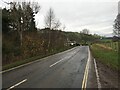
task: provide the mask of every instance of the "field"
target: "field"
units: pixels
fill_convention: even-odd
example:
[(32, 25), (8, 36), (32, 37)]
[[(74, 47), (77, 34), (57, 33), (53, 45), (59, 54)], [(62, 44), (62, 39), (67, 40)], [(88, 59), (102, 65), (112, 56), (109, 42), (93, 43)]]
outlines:
[(105, 46), (110, 48), (115, 51), (118, 51), (118, 42), (110, 42), (108, 43), (103, 43), (104, 46), (105, 44)]
[(118, 62), (119, 62), (118, 59), (118, 43), (116, 42), (112, 43), (111, 45), (111, 43), (97, 44), (95, 44), (91, 45), (91, 50), (93, 55), (95, 59), (100, 61), (105, 64), (109, 67), (117, 70), (120, 70), (120, 66)]

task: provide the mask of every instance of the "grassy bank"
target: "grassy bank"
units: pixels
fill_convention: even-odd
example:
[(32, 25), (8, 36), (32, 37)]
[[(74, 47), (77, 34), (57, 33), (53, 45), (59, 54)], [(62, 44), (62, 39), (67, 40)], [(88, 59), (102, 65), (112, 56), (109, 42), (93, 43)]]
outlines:
[(118, 51), (118, 45), (119, 47), (118, 42), (114, 42), (110, 41), (112, 42), (104, 43), (102, 44), (106, 46), (106, 47), (110, 47), (112, 49), (116, 51)]
[(107, 66), (112, 68), (118, 70), (118, 67), (120, 70), (120, 67), (118, 61), (118, 52), (113, 50), (106, 47), (103, 47), (103, 45), (96, 44), (92, 44), (94, 45), (91, 45), (91, 50), (94, 57), (94, 59), (95, 57), (97, 61), (98, 60), (107, 65)]
[(41, 55), (33, 57), (27, 59), (14, 62), (11, 63), (3, 66), (2, 69), (2, 70), (6, 70), (20, 65), (30, 62), (43, 58), (57, 53), (67, 50), (73, 47), (65, 47), (67, 48), (63, 48), (59, 50), (57, 50), (53, 52), (51, 52), (45, 55)]

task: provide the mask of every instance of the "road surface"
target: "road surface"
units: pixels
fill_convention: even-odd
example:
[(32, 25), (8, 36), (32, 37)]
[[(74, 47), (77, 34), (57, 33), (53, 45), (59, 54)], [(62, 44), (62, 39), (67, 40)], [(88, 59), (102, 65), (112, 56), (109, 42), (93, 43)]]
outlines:
[(9, 90), (13, 88), (80, 88), (82, 87), (83, 77), (84, 79), (84, 74), (86, 66), (88, 59), (88, 46), (78, 46), (76, 47), (75, 47), (66, 51), (50, 56), (46, 57), (47, 58), (40, 59), (40, 61), (35, 62), (31, 64), (21, 67), (20, 68), (9, 71), (2, 74), (3, 82), (2, 88), (5, 88)]

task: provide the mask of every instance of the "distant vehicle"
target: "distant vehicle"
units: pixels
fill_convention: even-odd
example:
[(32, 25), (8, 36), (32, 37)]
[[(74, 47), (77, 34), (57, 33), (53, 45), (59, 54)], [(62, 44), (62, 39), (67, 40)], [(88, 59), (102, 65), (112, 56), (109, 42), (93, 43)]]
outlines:
[(70, 46), (80, 46), (80, 44), (78, 43), (70, 43)]
[(84, 43), (80, 45), (84, 46), (87, 46), (89, 44), (86, 43)]
[(74, 44), (75, 43), (70, 43), (70, 46), (73, 46)]
[(76, 43), (75, 46), (80, 46), (80, 44), (78, 43)]

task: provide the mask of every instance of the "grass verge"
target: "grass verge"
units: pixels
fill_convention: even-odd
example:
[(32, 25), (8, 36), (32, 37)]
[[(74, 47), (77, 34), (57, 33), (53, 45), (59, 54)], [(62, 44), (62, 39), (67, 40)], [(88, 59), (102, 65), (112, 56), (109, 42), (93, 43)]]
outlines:
[(37, 60), (51, 55), (61, 52), (67, 50), (71, 48), (74, 48), (72, 47), (68, 47), (66, 48), (65, 48), (58, 50), (55, 51), (47, 54), (46, 55), (42, 55), (33, 57), (27, 59), (14, 62), (6, 65), (2, 66), (2, 71), (5, 70), (18, 66), (23, 64)]
[(96, 44), (92, 44), (94, 45), (91, 45), (91, 50), (94, 57), (98, 60), (107, 65), (107, 66), (116, 70), (120, 70), (120, 66), (118, 60), (118, 52), (116, 52), (116, 51), (105, 48), (102, 47)]

